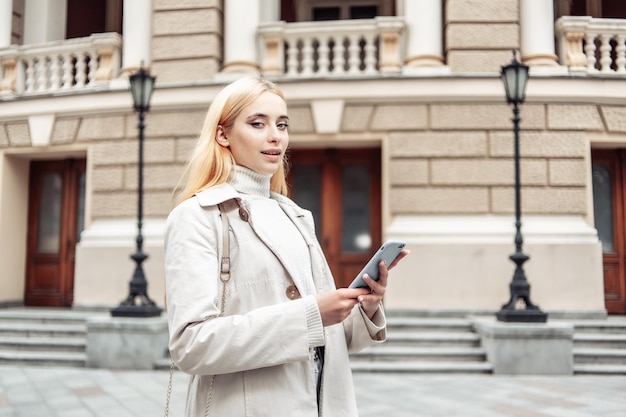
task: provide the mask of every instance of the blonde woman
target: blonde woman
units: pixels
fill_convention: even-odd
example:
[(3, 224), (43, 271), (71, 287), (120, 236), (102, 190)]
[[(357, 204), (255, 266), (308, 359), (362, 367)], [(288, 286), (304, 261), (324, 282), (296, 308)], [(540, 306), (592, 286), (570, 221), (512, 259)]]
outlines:
[[(186, 416), (290, 416), (309, 417), (358, 416), (348, 354), (386, 339), (385, 317), (380, 304), (387, 285), (388, 268), (381, 262), (379, 281), (367, 280), (370, 289), (336, 289), (331, 273), (315, 235), (312, 216), (288, 198), (285, 176), (285, 153), (289, 144), (288, 127), (289, 121), (285, 97), (274, 83), (250, 76), (228, 85), (218, 94), (210, 107), (197, 144), (186, 171), (186, 182), (167, 221), (165, 243), (166, 298), (170, 333), (169, 349), (176, 365), (190, 375)], [(403, 251), (389, 267), (394, 266), (407, 252)]]

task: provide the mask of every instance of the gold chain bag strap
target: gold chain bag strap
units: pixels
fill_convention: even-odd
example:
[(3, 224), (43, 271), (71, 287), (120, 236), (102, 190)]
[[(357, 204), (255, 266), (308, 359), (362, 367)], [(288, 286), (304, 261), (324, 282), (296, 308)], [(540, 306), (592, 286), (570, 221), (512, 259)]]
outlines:
[[(223, 231), (221, 264), (220, 269), (220, 279), (223, 285), (219, 317), (223, 317), (225, 308), (226, 296), (226, 286), (231, 277), (230, 268), (230, 250), (229, 227), (229, 222), (227, 214), (225, 212), (224, 203), (218, 205), (222, 222)], [(168, 386), (167, 390), (164, 417), (169, 417), (169, 408), (171, 396), (173, 376), (175, 368), (174, 360), (171, 360), (170, 366)], [(212, 374), (210, 382), (209, 393), (205, 410), (205, 417), (208, 417), (212, 396), (214, 377)]]

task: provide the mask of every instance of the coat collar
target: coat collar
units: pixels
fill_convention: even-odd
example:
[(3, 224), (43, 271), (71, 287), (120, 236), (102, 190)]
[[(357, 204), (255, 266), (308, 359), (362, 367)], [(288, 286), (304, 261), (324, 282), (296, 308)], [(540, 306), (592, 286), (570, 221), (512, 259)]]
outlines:
[[(321, 272), (319, 268), (323, 265), (316, 264), (321, 261), (318, 245), (314, 227), (314, 221), (311, 212), (300, 207), (290, 199), (278, 193), (270, 192), (270, 198), (275, 200), (300, 232), (306, 243), (309, 248), (313, 270), (311, 272), (315, 282)], [(238, 204), (245, 209), (247, 209), (245, 202), (243, 202), (240, 194), (228, 183), (221, 184), (199, 192), (195, 194), (199, 203), (202, 207), (214, 206), (232, 199), (237, 200)], [(263, 242), (278, 258), (290, 275), (298, 288), (302, 291), (306, 286), (302, 280), (304, 273), (308, 274), (310, 272), (302, 271), (302, 264), (298, 263), (296, 259), (288, 259), (276, 247), (272, 241), (273, 235), (260, 229), (255, 229), (258, 236)], [(319, 281), (317, 284), (318, 290), (323, 286)]]

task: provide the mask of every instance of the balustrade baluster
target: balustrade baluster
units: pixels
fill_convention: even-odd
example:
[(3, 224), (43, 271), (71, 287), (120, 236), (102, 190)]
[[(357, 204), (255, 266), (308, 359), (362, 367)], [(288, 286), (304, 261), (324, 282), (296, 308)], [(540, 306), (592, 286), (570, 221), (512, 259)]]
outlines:
[(98, 56), (97, 51), (93, 50), (93, 51), (88, 52), (89, 56), (88, 70), (87, 79), (87, 85), (91, 85), (95, 84), (96, 78), (96, 74), (98, 67)]
[(61, 71), (59, 64), (60, 59), (59, 55), (50, 55), (50, 90), (59, 90), (61, 83), (60, 71)]
[(344, 42), (345, 40), (343, 35), (341, 35), (334, 38), (334, 52), (333, 56), (332, 63), (333, 68), (332, 73), (336, 75), (343, 74), (345, 71), (345, 56), (344, 58), (345, 51)]
[(302, 41), (302, 58), (301, 63), (302, 67), (301, 76), (309, 76), (313, 74), (313, 62), (314, 64), (313, 55), (313, 48), (312, 46), (313, 38), (309, 36), (305, 36)]
[(364, 37), (365, 46), (364, 44), (364, 55), (365, 53), (364, 62), (365, 67), (364, 70), (364, 74), (376, 74), (376, 65), (377, 61), (376, 52), (376, 47), (375, 43), (377, 38), (372, 34), (366, 34)]
[(587, 67), (588, 71), (598, 71), (595, 67), (597, 61), (595, 56), (596, 50), (595, 42), (596, 34), (588, 32), (585, 37), (586, 42), (585, 45), (585, 52), (587, 59)]
[(359, 58), (360, 50), (360, 36), (352, 34), (348, 37), (349, 41), (348, 52), (349, 52), (348, 63), (349, 68), (347, 73), (354, 74), (358, 74), (360, 71), (360, 56)]
[(298, 75), (298, 39), (294, 38), (288, 41), (287, 58), (287, 75), (294, 76)]
[(73, 71), (74, 67), (73, 62), (73, 55), (70, 53), (66, 53), (62, 55), (63, 64), (62, 62), (62, 89), (70, 89), (73, 84)]
[(626, 34), (618, 34), (616, 37), (616, 73), (626, 73)]
[(84, 53), (79, 53), (76, 57), (76, 65), (75, 63), (76, 75), (75, 77), (76, 81), (76, 87), (84, 87), (86, 83), (86, 57)]
[(611, 65), (612, 61), (611, 56), (611, 48), (610, 41), (613, 36), (606, 34), (601, 34), (599, 38), (600, 40), (600, 70), (604, 73), (611, 72)]
[(26, 68), (26, 78), (25, 83), (26, 87), (25, 92), (33, 92), (35, 88), (35, 58), (33, 57), (25, 60)]
[(322, 76), (327, 75), (330, 71), (330, 59), (329, 55), (330, 53), (330, 49), (329, 44), (331, 40), (329, 36), (321, 36), (318, 38), (319, 44), (317, 52), (318, 54), (318, 75)]
[(45, 55), (38, 58), (35, 68), (36, 74), (36, 84), (35, 91), (44, 91), (47, 89), (48, 81), (48, 61)]

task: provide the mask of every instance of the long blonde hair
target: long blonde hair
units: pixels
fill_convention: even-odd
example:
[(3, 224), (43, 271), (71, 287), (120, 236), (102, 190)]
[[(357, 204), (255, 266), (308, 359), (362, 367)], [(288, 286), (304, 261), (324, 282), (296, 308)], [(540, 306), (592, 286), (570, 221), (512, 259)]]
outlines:
[[(186, 177), (186, 182), (176, 199), (176, 205), (200, 191), (227, 181), (235, 163), (230, 149), (219, 145), (215, 139), (218, 127), (221, 126), (225, 129), (230, 128), (241, 111), (265, 92), (271, 92), (286, 100), (284, 95), (277, 85), (270, 81), (251, 76), (242, 78), (229, 84), (217, 94), (207, 113), (204, 124), (197, 142), (183, 175), (181, 184)], [(270, 181), (270, 190), (287, 196), (287, 189), (285, 164), (285, 159)]]

